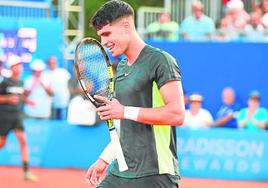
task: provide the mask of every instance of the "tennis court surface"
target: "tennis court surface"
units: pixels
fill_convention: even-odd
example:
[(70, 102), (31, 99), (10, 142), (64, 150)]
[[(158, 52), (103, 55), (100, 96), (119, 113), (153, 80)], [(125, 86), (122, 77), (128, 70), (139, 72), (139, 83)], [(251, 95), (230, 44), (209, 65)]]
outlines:
[[(23, 180), (23, 173), (20, 167), (6, 166), (0, 166), (0, 187), (3, 188), (96, 188), (88, 185), (84, 180), (84, 176), (86, 172), (85, 170), (71, 169), (58, 169), (36, 168), (32, 168), (32, 172), (39, 177), (39, 182), (28, 182)], [(180, 188), (268, 188), (268, 182), (260, 182), (238, 181), (229, 181), (219, 180), (203, 179), (187, 178), (183, 177), (181, 183)]]

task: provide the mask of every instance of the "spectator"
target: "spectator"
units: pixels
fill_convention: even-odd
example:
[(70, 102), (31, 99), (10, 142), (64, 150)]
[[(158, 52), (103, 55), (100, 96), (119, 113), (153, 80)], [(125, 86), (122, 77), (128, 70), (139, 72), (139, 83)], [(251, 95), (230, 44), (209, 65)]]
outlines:
[(264, 28), (262, 24), (261, 23), (261, 15), (259, 13), (255, 12), (252, 12), (250, 18), (250, 23), (246, 25), (244, 32), (244, 34), (245, 40), (253, 42), (262, 42), (266, 40), (266, 33)]
[(82, 89), (76, 76), (76, 71), (73, 65), (73, 74), (68, 81), (68, 87), (70, 95), (70, 100), (74, 98), (76, 96), (84, 96), (84, 93)]
[(30, 66), (32, 70), (32, 76), (28, 77), (25, 81), (25, 94), (27, 98), (27, 102), (24, 107), (24, 111), (26, 115), (28, 118), (45, 119), (49, 119), (51, 115), (51, 107), (53, 92), (50, 80), (46, 79), (43, 75), (43, 70), (45, 69), (45, 65), (43, 61), (39, 59), (35, 59), (30, 65)]
[(229, 40), (236, 40), (240, 39), (240, 36), (241, 34), (244, 30), (246, 25), (250, 19), (250, 17), (246, 11), (244, 9), (244, 5), (242, 1), (240, 0), (232, 0), (227, 2), (227, 8), (225, 16), (223, 17), (221, 22), (225, 22), (225, 26), (224, 27), (226, 31), (228, 41)]
[(95, 110), (95, 108), (93, 104), (86, 98), (77, 78), (76, 77), (76, 70), (73, 65), (73, 76), (69, 79), (68, 84), (69, 91), (71, 96), (67, 112), (67, 120), (70, 124), (85, 125), (94, 125), (100, 122), (100, 119)]
[(214, 123), (215, 126), (230, 128), (238, 128), (236, 118), (237, 113), (239, 110), (239, 106), (235, 101), (235, 92), (232, 88), (228, 87), (227, 87), (223, 89), (222, 94), (222, 102), (223, 104), (217, 113), (217, 117), (215, 122)]
[(212, 35), (215, 31), (215, 26), (214, 21), (203, 13), (203, 5), (201, 1), (197, 0), (194, 0), (192, 4), (192, 16), (185, 18), (181, 24), (180, 33), (181, 38), (187, 40), (206, 40), (210, 39)]
[(190, 107), (185, 113), (185, 119), (183, 124), (190, 127), (195, 129), (198, 128), (206, 128), (211, 126), (213, 122), (213, 118), (210, 112), (202, 107), (202, 104), (203, 98), (201, 95), (197, 94), (193, 94), (189, 96)]
[(248, 107), (240, 110), (237, 119), (238, 123), (240, 128), (243, 128), (251, 130), (265, 129), (266, 128), (266, 124), (268, 120), (268, 113), (266, 109), (262, 107), (260, 107), (260, 95), (258, 91), (252, 91), (249, 96), (248, 101)]
[(21, 110), (21, 106), (23, 101), (24, 90), (22, 81), (20, 81), (20, 75), (22, 71), (21, 59), (17, 56), (10, 56), (8, 60), (8, 65), (13, 75), (9, 78), (3, 78), (0, 84), (0, 117), (1, 121), (0, 128), (0, 149), (5, 146), (7, 139), (8, 134), (12, 131), (14, 131), (16, 137), (17, 137), (20, 148), (21, 154), (22, 165), (24, 173), (24, 179), (31, 181), (37, 181), (37, 177), (31, 174), (29, 168), (29, 164), (28, 149), (25, 136), (23, 124), (23, 118)]
[(149, 39), (158, 40), (178, 41), (178, 37), (179, 25), (177, 22), (173, 21), (170, 20), (170, 16), (168, 12), (162, 12), (159, 17), (158, 21), (156, 21), (152, 23), (147, 26), (146, 31), (147, 34)]
[(70, 73), (65, 69), (63, 68), (59, 68), (58, 65), (56, 57), (52, 56), (50, 57), (49, 57), (47, 62), (48, 64), (48, 70), (44, 72), (44, 76), (48, 79), (50, 79), (50, 81), (52, 88), (53, 92), (52, 103), (52, 117), (50, 118), (57, 120), (66, 120), (67, 112), (67, 108), (69, 103), (70, 97), (70, 93), (68, 87), (68, 81), (71, 77)]
[(262, 16), (261, 21), (264, 26), (267, 32), (268, 30), (268, 0), (262, 0), (260, 5), (261, 9)]

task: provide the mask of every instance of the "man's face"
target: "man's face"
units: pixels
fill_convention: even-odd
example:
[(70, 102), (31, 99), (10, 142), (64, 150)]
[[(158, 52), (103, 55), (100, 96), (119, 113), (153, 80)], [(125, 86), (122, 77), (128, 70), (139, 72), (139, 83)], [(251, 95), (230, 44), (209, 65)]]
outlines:
[(222, 98), (223, 102), (227, 105), (232, 105), (235, 99), (235, 95), (233, 91), (229, 90), (225, 90), (223, 93)]
[(53, 70), (57, 68), (57, 62), (55, 58), (54, 57), (50, 57), (48, 60), (48, 65), (51, 70)]
[(203, 11), (202, 7), (197, 6), (193, 6), (192, 8), (192, 12), (194, 16), (197, 20), (201, 19), (202, 15), (203, 15)]
[(125, 21), (121, 20), (114, 23), (105, 25), (101, 29), (97, 31), (97, 34), (101, 37), (101, 41), (102, 45), (109, 49), (110, 53), (111, 51), (112, 56), (116, 57), (121, 55), (124, 54), (128, 47), (129, 39), (129, 33), (125, 26), (123, 22)]
[(13, 75), (20, 75), (22, 73), (23, 69), (23, 67), (21, 63), (14, 65), (9, 69), (11, 70)]

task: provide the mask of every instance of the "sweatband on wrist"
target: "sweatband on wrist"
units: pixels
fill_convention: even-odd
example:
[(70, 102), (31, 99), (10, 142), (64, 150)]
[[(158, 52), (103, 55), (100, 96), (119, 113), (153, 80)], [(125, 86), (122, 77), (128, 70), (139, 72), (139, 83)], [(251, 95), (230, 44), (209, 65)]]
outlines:
[(116, 156), (115, 152), (116, 152), (113, 146), (112, 142), (110, 142), (103, 151), (99, 157), (99, 158), (103, 160), (109, 164), (113, 163), (111, 162), (116, 159)]
[(139, 107), (125, 106), (124, 109), (124, 119), (128, 119), (130, 120), (137, 121), (138, 119), (138, 117), (140, 109)]

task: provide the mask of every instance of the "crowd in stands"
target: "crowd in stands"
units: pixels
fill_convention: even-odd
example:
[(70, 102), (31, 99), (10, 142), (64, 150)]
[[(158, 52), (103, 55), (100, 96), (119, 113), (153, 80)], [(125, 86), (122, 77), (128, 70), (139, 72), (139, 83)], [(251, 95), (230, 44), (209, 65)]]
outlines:
[[(30, 65), (32, 73), (24, 81), (24, 87), (26, 100), (23, 107), (23, 111), (26, 118), (41, 119), (67, 120), (69, 115), (69, 121), (76, 124), (94, 125), (99, 119), (96, 115), (93, 105), (86, 101), (79, 83), (74, 74), (72, 76), (66, 69), (58, 67), (57, 58), (53, 56), (48, 58), (47, 63), (40, 59), (35, 59)], [(248, 97), (247, 106), (243, 108), (237, 103), (234, 89), (227, 87), (222, 90), (222, 105), (214, 118), (210, 111), (202, 107), (203, 97), (200, 93), (193, 93), (188, 96), (185, 92), (185, 106), (186, 110), (185, 115), (184, 125), (194, 129), (215, 127), (236, 128), (240, 128), (253, 130), (262, 129), (268, 129), (268, 109), (261, 107), (260, 101), (261, 97), (259, 91), (252, 91)], [(4, 68), (4, 63), (0, 62), (0, 84), (3, 77), (10, 77), (10, 73), (9, 70)], [(20, 61), (19, 56), (11, 56), (8, 61)], [(119, 60), (113, 59), (115, 63)]]
[(247, 12), (244, 7), (244, 4), (242, 0), (229, 0), (223, 1), (223, 15), (219, 20), (215, 20), (204, 14), (204, 7), (202, 1), (196, 0), (191, 3), (191, 16), (187, 17), (180, 23), (172, 21), (168, 12), (161, 13), (158, 20), (148, 25), (146, 29), (146, 38), (153, 40), (161, 40), (176, 41), (180, 40), (201, 41), (206, 41), (210, 40), (215, 41), (237, 41), (268, 42), (268, 0), (261, 0), (257, 2), (254, 0), (252, 2), (252, 12)]
[(268, 128), (268, 110), (260, 105), (260, 93), (254, 90), (249, 94), (247, 103), (247, 107), (242, 107), (237, 103), (236, 98), (235, 91), (230, 87), (225, 87), (222, 92), (222, 105), (218, 111), (214, 120), (209, 110), (202, 108), (203, 96), (197, 93), (191, 94), (187, 99), (186, 104), (189, 103), (189, 106), (186, 106), (184, 125), (190, 127), (194, 129), (207, 128), (217, 127), (232, 128), (238, 128), (252, 130), (259, 130)]

